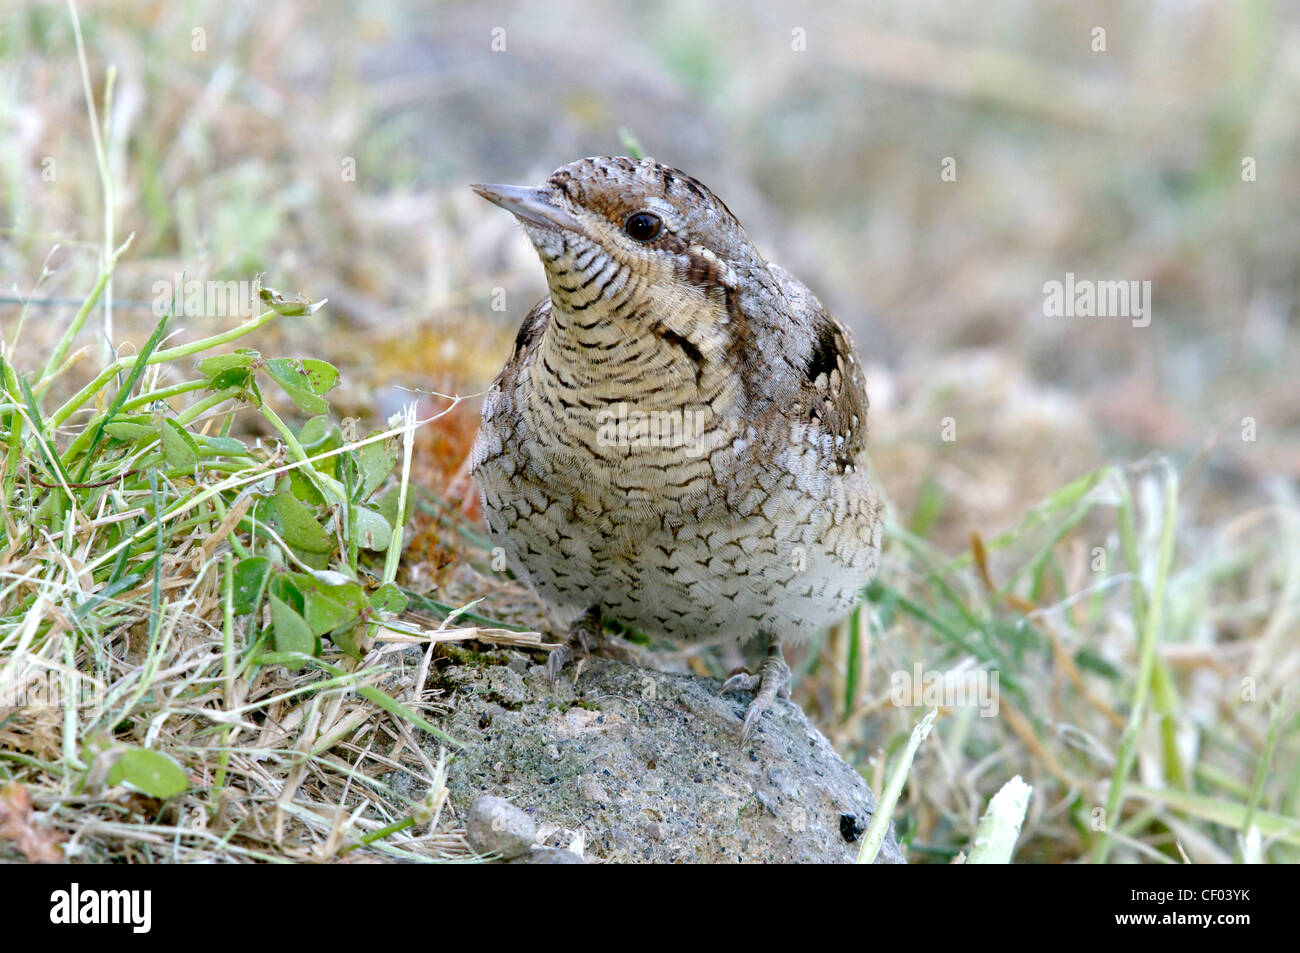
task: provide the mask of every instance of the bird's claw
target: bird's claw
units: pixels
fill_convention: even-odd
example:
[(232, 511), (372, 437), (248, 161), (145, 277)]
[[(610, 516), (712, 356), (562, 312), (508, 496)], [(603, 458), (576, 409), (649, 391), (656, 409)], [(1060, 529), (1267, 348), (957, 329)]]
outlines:
[(604, 634), (602, 614), (598, 608), (587, 609), (571, 626), (564, 643), (552, 651), (546, 663), (547, 675), (552, 685), (556, 682), (565, 666), (572, 661), (595, 655), (611, 658), (626, 664), (645, 667), (645, 660), (634, 647)]
[(723, 695), (733, 692), (757, 691), (761, 684), (761, 677), (741, 668), (729, 675), (720, 688), (718, 694)]
[(587, 610), (572, 623), (563, 644), (551, 652), (546, 664), (548, 679), (553, 684), (557, 681), (564, 667), (575, 658), (584, 658), (591, 654), (592, 650), (600, 642), (603, 624), (599, 608), (592, 608)]
[(546, 673), (549, 682), (554, 685), (561, 674), (564, 667), (575, 656), (572, 648), (566, 643), (553, 650), (546, 661)]
[(755, 691), (755, 697), (747, 708), (742, 725), (740, 744), (743, 748), (753, 737), (762, 714), (770, 708), (777, 697), (790, 698), (791, 672), (782, 655), (779, 644), (773, 642), (769, 647), (767, 655), (756, 674), (741, 670), (730, 675), (719, 690), (720, 695), (735, 691)]

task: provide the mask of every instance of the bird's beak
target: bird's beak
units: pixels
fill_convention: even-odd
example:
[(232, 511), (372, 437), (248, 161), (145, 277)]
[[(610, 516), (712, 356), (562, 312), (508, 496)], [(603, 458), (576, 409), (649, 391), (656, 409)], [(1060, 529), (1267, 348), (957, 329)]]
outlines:
[(555, 192), (546, 188), (534, 188), (506, 185), (472, 184), (471, 188), (485, 199), (509, 211), (525, 223), (546, 228), (561, 228), (581, 232), (580, 224), (568, 212), (549, 201)]

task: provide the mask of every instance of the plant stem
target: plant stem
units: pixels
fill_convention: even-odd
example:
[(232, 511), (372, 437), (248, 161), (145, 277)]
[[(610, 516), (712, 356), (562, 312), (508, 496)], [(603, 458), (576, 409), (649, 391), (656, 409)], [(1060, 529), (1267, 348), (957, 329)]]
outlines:
[[(82, 328), (89, 314), (108, 285), (114, 268), (119, 257), (130, 245), (134, 237), (133, 232), (120, 247), (108, 258), (91, 293), (84, 302), (72, 322), (51, 353), (34, 392), (42, 398), (53, 380), (71, 346), (73, 341)], [(105, 380), (110, 379), (114, 374), (108, 374)]]
[[(1157, 559), (1156, 574), (1149, 601), (1145, 601), (1145, 614), (1141, 621), (1139, 649), (1139, 666), (1129, 720), (1122, 737), (1105, 809), (1105, 825), (1094, 851), (1094, 863), (1105, 863), (1112, 841), (1107, 830), (1118, 823), (1124, 796), (1124, 789), (1136, 758), (1139, 736), (1144, 719), (1156, 661), (1156, 649), (1163, 620), (1164, 594), (1173, 552), (1177, 513), (1178, 475), (1166, 464), (1166, 489)], [(1140, 578), (1135, 580), (1135, 585), (1141, 587)]]
[[(272, 309), (226, 332), (169, 349), (154, 351), (146, 361), (146, 365), (164, 363), (228, 343), (256, 330), (278, 316)], [(60, 425), (120, 372), (133, 366), (137, 361), (136, 355), (119, 358), (106, 367), (98, 376), (57, 410), (49, 419), (49, 425), (54, 428)]]
[[(112, 291), (111, 278), (116, 255), (112, 250), (114, 230), (114, 202), (112, 182), (101, 129), (101, 119), (96, 114), (82, 32), (74, 0), (67, 0), (73, 27), (89, 124), (104, 203), (103, 274), (100, 290), (105, 290), (103, 340), (106, 360), (112, 358)], [(107, 127), (116, 75), (115, 67), (107, 70), (102, 126)]]
[(900, 753), (885, 788), (878, 801), (870, 824), (864, 836), (857, 859), (858, 864), (868, 864), (874, 861), (881, 847), (897, 801), (907, 777), (915, 754), (923, 740), (928, 736), (938, 709), (931, 709), (912, 731), (904, 751)]
[(289, 448), (292, 456), (300, 463), (307, 476), (311, 478), (322, 495), (332, 499), (339, 507), (346, 507), (347, 501), (342, 485), (336, 480), (317, 470), (312, 464), (313, 458), (308, 455), (292, 431), (265, 401), (260, 409), (264, 416), (280, 434)]

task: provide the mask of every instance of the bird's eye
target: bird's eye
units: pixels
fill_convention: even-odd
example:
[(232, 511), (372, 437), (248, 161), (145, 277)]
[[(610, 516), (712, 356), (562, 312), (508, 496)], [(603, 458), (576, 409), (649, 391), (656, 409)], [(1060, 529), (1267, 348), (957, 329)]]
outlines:
[(641, 211), (630, 215), (623, 226), (627, 235), (637, 241), (644, 242), (650, 241), (658, 235), (662, 227), (662, 221), (659, 216), (649, 212)]

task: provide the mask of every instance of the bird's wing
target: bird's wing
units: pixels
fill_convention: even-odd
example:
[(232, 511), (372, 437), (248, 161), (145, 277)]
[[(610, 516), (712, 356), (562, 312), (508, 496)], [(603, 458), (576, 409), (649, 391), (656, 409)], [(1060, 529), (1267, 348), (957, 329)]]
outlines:
[(799, 353), (786, 356), (793, 364), (800, 380), (793, 406), (796, 415), (810, 418), (814, 426), (825, 435), (832, 468), (840, 473), (866, 465), (868, 400), (864, 373), (850, 332), (830, 314), (812, 292), (788, 272), (776, 265), (769, 265), (791, 309), (808, 332)]
[(551, 301), (549, 296), (540, 301), (523, 320), (516, 337), (512, 353), (484, 396), (480, 426), (470, 457), (470, 472), (475, 472), (487, 461), (500, 456), (513, 438), (518, 417), (514, 396), (516, 380), (536, 349), (551, 315)]
[(522, 322), (516, 336), (512, 353), (493, 383), (493, 387), (509, 392), (522, 367), (536, 349), (542, 337), (543, 332), (550, 320), (552, 304), (550, 297), (546, 296), (535, 305)]
[(832, 464), (840, 473), (865, 463), (868, 401), (863, 372), (850, 334), (845, 327), (822, 309), (817, 314), (813, 326), (813, 344), (804, 369), (805, 390), (810, 416), (819, 422), (833, 442)]

